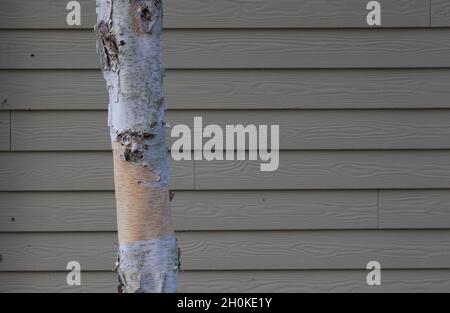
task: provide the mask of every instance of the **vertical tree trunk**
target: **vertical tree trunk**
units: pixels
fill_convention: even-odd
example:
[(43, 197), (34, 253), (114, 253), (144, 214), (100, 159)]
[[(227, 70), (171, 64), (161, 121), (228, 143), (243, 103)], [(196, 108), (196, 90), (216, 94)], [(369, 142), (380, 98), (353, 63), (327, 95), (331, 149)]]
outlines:
[(113, 151), (115, 188), (117, 207), (119, 246), (118, 271), (122, 292), (176, 292), (178, 277), (179, 253), (171, 221), (170, 204), (168, 184), (168, 152), (165, 140), (166, 126), (163, 87), (164, 71), (162, 61), (162, 26), (163, 12), (161, 0), (97, 0), (97, 21), (96, 30), (98, 37), (97, 45), (109, 94), (109, 112), (108, 119)]

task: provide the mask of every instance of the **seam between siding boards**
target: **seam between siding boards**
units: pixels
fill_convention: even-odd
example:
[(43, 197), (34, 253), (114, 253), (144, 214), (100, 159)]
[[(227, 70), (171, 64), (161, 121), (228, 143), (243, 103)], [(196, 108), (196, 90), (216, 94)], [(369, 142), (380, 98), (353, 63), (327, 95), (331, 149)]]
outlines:
[(379, 203), (380, 195), (380, 189), (378, 189), (376, 190), (377, 196), (377, 229), (380, 229), (380, 201)]
[(9, 150), (11, 153), (12, 149), (12, 110), (9, 110)]
[(429, 0), (429, 26), (431, 29), (432, 25), (432, 1), (434, 0)]
[(194, 190), (198, 190), (197, 185), (198, 185), (197, 182), (197, 162), (194, 158), (193, 162), (194, 170)]

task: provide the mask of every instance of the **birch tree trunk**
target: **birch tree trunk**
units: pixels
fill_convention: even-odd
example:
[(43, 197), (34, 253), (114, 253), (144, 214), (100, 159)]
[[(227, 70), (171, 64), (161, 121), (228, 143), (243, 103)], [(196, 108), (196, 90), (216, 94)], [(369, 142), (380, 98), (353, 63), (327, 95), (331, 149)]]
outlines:
[(109, 94), (109, 109), (108, 120), (113, 152), (115, 191), (117, 207), (118, 231), (119, 242), (118, 251), (118, 272), (121, 291), (126, 293), (145, 292), (175, 292), (177, 287), (179, 260), (179, 253), (171, 219), (168, 183), (168, 152), (165, 140), (166, 126), (163, 87), (164, 70), (162, 60), (162, 26), (163, 12), (161, 0), (97, 0), (97, 45)]

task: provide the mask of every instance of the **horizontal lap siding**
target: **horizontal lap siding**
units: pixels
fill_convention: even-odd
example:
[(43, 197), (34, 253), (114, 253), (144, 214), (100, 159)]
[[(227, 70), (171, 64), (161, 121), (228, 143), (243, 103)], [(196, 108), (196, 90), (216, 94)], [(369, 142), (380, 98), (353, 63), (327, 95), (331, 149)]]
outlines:
[(431, 15), (432, 26), (439, 27), (450, 27), (450, 2), (446, 0), (431, 0), (432, 4), (432, 17)]
[[(366, 1), (292, 0), (268, 1), (165, 0), (165, 29), (166, 99), (170, 124), (192, 124), (193, 116), (204, 116), (204, 124), (280, 124), (280, 169), (275, 172), (260, 172), (260, 162), (225, 161), (221, 162), (191, 161), (171, 162), (171, 188), (175, 190), (173, 216), (183, 253), (180, 292), (321, 292), (450, 291), (450, 140), (450, 7), (447, 0), (382, 0), (382, 27), (368, 30)], [(110, 145), (106, 123), (107, 95), (95, 50), (95, 2), (82, 0), (82, 25), (70, 30), (65, 21), (67, 3), (56, 0), (3, 0), (0, 6), (0, 169), (0, 291), (116, 292), (116, 277), (110, 271), (115, 258), (116, 222)], [(64, 281), (67, 261), (78, 260), (83, 269), (81, 287), (69, 288)], [(383, 266), (382, 286), (367, 287), (365, 265), (375, 259)]]
[[(177, 236), (182, 250), (182, 267), (186, 270), (274, 270), (311, 269), (363, 269), (370, 260), (377, 260), (383, 265), (383, 269), (448, 269), (450, 265), (450, 230), (350, 230), (284, 231), (267, 231), (248, 231), (178, 232)], [(0, 247), (3, 259), (0, 265), (0, 271), (65, 271), (68, 260), (77, 260), (85, 271), (101, 271), (110, 270), (114, 261), (116, 233), (84, 233), (8, 233), (0, 234)]]
[[(224, 110), (216, 111), (169, 111), (168, 120), (172, 126), (183, 124), (188, 125), (193, 129), (194, 117), (202, 117), (203, 127), (212, 124), (220, 125), (225, 131), (225, 125), (280, 125), (280, 150), (342, 149), (450, 149), (450, 110), (379, 110), (375, 111), (361, 110), (333, 110), (283, 111), (279, 110), (267, 111)], [(13, 151), (111, 150), (111, 145), (107, 128), (107, 111), (79, 111), (27, 112), (12, 112), (11, 147)], [(167, 135), (169, 148), (178, 137), (171, 137), (170, 130)]]
[[(179, 291), (192, 293), (213, 292), (225, 293), (236, 292), (352, 292), (406, 292), (410, 293), (427, 292), (441, 292), (450, 289), (450, 270), (383, 270), (382, 285), (374, 287), (366, 285), (366, 278), (367, 272), (362, 270), (299, 270), (267, 271), (183, 271), (180, 275), (180, 284)], [(6, 272), (0, 273), (0, 281), (4, 282), (0, 287), (0, 292), (65, 292), (69, 293), (80, 292), (108, 292), (113, 293), (117, 292), (117, 276), (110, 271), (105, 272), (86, 272), (81, 275), (82, 286), (66, 286), (66, 272), (28, 272), (24, 273), (12, 272)]]
[[(168, 70), (166, 74), (166, 103), (169, 108), (181, 110), (188, 109), (313, 109), (430, 108), (450, 108), (450, 69), (354, 69), (272, 70), (197, 70)], [(0, 108), (15, 110), (98, 110), (107, 108), (106, 88), (101, 73), (97, 70), (48, 70), (44, 71), (24, 70), (0, 70)]]
[[(331, 190), (321, 191), (183, 191), (176, 190), (172, 205), (175, 228), (179, 230), (241, 230), (334, 229), (377, 228), (377, 194), (376, 190), (364, 191), (337, 191)], [(115, 205), (113, 192), (90, 192), (0, 192), (0, 230), (6, 232), (84, 231), (116, 231)]]
[(383, 228), (401, 228), (406, 226), (419, 229), (424, 228), (450, 228), (450, 190), (432, 190), (424, 191), (410, 190), (398, 191), (382, 190), (379, 195), (379, 225)]
[[(450, 29), (379, 29), (375, 30), (353, 29), (323, 29), (318, 30), (270, 29), (258, 30), (254, 29), (236, 30), (227, 29), (215, 30), (169, 30), (165, 32), (165, 64), (167, 69), (221, 68), (397, 68), (450, 67)], [(4, 39), (0, 44), (0, 69), (96, 69), (100, 67), (95, 47), (95, 35), (92, 31), (82, 30), (14, 30), (0, 30), (0, 37)]]
[(253, 189), (257, 188), (272, 189), (316, 189), (341, 188), (346, 189), (369, 188), (450, 188), (450, 151), (416, 150), (418, 151), (324, 151), (281, 152), (279, 168), (273, 172), (260, 172), (260, 161), (221, 161), (199, 162), (196, 167), (197, 189)]
[[(53, 153), (6, 153), (0, 152), (0, 190), (14, 191), (27, 190), (113, 190), (113, 177), (112, 158), (111, 153), (105, 152), (83, 152), (73, 153), (69, 152)], [(194, 172), (193, 161), (182, 161), (178, 162), (171, 162), (171, 182), (172, 188), (179, 189), (193, 189), (195, 185), (194, 180)]]
[[(189, 161), (171, 162), (171, 183), (174, 189), (193, 190), (211, 190), (300, 189), (417, 188), (450, 188), (450, 150), (398, 150), (394, 151), (281, 151), (279, 169), (274, 172), (260, 172), (261, 161)], [(32, 191), (73, 190), (85, 191), (92, 190), (113, 190), (112, 158), (109, 152), (78, 152), (0, 152), (0, 191)]]
[(0, 151), (6, 151), (10, 150), (10, 112), (6, 111), (0, 111)]
[[(210, 191), (188, 191), (176, 190), (172, 206), (175, 228), (180, 231), (193, 230), (289, 230), (328, 229), (417, 229), (450, 228), (450, 191), (441, 189), (435, 190), (415, 190), (308, 190)], [(112, 191), (60, 192), (0, 192), (0, 230), (4, 232), (55, 232), (62, 231), (83, 232), (116, 231), (116, 221), (114, 195)]]
[[(247, 1), (242, 0), (234, 1), (200, 0), (166, 0), (164, 3), (166, 28), (252, 28), (319, 27), (368, 27), (365, 18), (366, 12), (366, 2), (359, 0), (331, 1), (327, 0), (279, 0), (275, 2), (271, 0)], [(67, 13), (66, 2), (55, 0), (41, 0), (37, 1), (23, 0), (2, 0), (0, 12), (0, 28), (70, 28), (65, 22)], [(379, 0), (383, 8), (383, 27), (421, 27), (429, 25), (429, 1), (419, 0)], [(95, 2), (91, 0), (81, 0), (82, 18), (81, 28), (91, 28), (95, 23)]]

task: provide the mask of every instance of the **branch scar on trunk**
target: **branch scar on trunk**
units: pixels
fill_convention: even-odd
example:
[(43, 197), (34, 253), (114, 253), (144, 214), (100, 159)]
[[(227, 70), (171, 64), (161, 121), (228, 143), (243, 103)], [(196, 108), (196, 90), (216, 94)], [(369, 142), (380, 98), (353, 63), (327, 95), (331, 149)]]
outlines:
[(132, 5), (133, 10), (137, 13), (133, 21), (133, 27), (136, 33), (141, 33), (139, 34), (147, 33), (152, 34), (154, 28), (160, 19), (162, 23), (162, 1), (160, 0), (141, 1), (135, 0)]
[[(117, 133), (117, 141), (120, 143), (124, 150), (123, 154), (120, 158), (123, 160), (136, 163), (137, 162), (142, 162), (144, 159), (144, 150), (148, 150), (150, 148), (151, 140), (155, 135), (151, 133), (140, 130), (132, 130), (128, 129)], [(144, 161), (142, 164), (144, 167), (148, 166)]]

